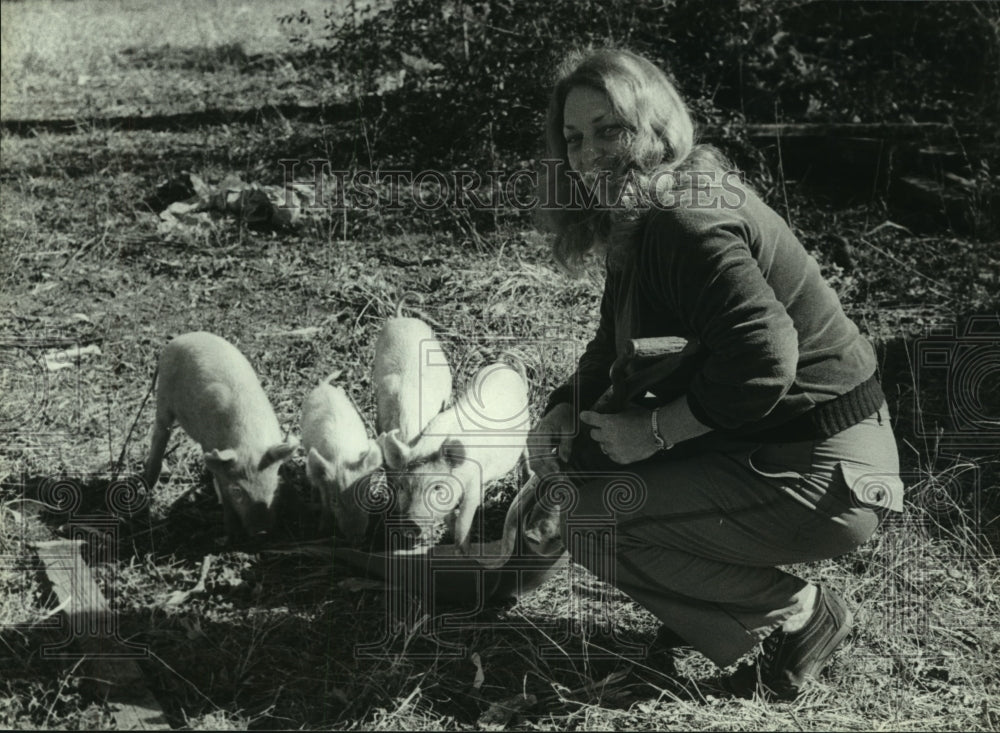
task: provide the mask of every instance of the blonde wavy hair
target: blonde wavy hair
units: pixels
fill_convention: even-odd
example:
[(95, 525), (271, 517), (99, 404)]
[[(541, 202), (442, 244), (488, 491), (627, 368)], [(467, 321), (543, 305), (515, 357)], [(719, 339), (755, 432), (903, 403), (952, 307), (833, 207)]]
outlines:
[(572, 54), (559, 66), (550, 98), (546, 123), (546, 146), (548, 160), (562, 163), (545, 169), (541, 181), (541, 200), (547, 202), (573, 201), (573, 187), (579, 185), (570, 172), (566, 141), (563, 130), (563, 113), (566, 97), (572, 88), (583, 86), (605, 93), (616, 116), (626, 131), (624, 153), (611, 173), (614, 180), (621, 180), (627, 175), (640, 185), (633, 187), (640, 198), (627, 208), (588, 208), (554, 205), (542, 206), (543, 226), (554, 232), (553, 253), (556, 260), (570, 273), (579, 274), (590, 251), (609, 254), (632, 242), (651, 203), (649, 182), (653, 180), (673, 186), (684, 185), (685, 178), (674, 174), (697, 170), (721, 173), (732, 169), (728, 161), (714, 146), (697, 143), (695, 126), (685, 103), (665, 73), (647, 59), (626, 50), (606, 48)]

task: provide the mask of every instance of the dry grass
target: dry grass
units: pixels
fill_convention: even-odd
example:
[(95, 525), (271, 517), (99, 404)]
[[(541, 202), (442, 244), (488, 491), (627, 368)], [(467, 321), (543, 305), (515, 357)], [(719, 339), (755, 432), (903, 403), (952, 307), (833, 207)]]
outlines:
[(304, 10), (315, 20), (306, 30), (319, 38), (325, 12), (338, 4), (321, 0), (264, 0), (249, 2), (178, 0), (167, 6), (153, 0), (41, 0), (37, 2), (1, 2), (3, 58), (0, 116), (31, 119), (60, 118), (78, 119), (89, 116), (146, 115), (224, 107), (244, 108), (291, 102), (317, 103), (332, 93), (329, 80), (304, 67), (289, 51), (289, 35), (306, 27), (278, 24), (277, 18)]
[[(357, 587), (320, 544), (298, 555), (240, 551), (218, 545), (222, 522), (194, 444), (181, 436), (172, 441), (170, 481), (117, 520), (115, 536), (100, 535), (115, 561), (95, 564), (101, 584), (114, 597), (122, 634), (150, 649), (143, 672), (174, 725), (208, 730), (270, 728), (415, 730), (476, 728), (490, 706), (525, 693), (535, 698), (507, 727), (524, 729), (998, 730), (1000, 685), (994, 662), (1000, 652), (1000, 569), (997, 562), (1000, 466), (985, 452), (950, 453), (914, 430), (916, 409), (946, 426), (943, 382), (924, 379), (916, 390), (911, 336), (922, 326), (992, 309), (977, 263), (990, 262), (989, 245), (944, 235), (913, 236), (888, 228), (866, 238), (904, 261), (904, 267), (873, 250), (860, 252), (854, 274), (830, 264), (822, 233), (833, 229), (866, 232), (880, 222), (870, 210), (836, 210), (789, 189), (801, 233), (862, 327), (878, 340), (908, 484), (907, 512), (851, 556), (795, 568), (795, 572), (839, 587), (856, 611), (858, 626), (823, 679), (791, 705), (732, 699), (720, 691), (717, 669), (693, 651), (678, 656), (676, 682), (657, 671), (662, 664), (623, 651), (651, 640), (657, 624), (649, 613), (581, 571), (558, 577), (519, 602), (428, 635), (415, 605), (393, 617), (387, 593)], [(85, 695), (73, 664), (45, 659), (40, 650), (61, 637), (46, 621), (54, 605), (27, 542), (61, 535), (71, 515), (35, 500), (59, 504), (50, 479), (61, 475), (80, 488), (77, 515), (108, 519), (106, 481), (125, 445), (123, 472), (138, 470), (152, 414), (142, 406), (156, 354), (171, 334), (206, 327), (236, 342), (258, 370), (283, 427), (296, 433), (301, 400), (315, 382), (334, 371), (370, 416), (368, 372), (376, 329), (402, 291), (418, 290), (461, 374), (516, 341), (529, 356), (534, 411), (566, 373), (593, 326), (599, 292), (597, 277), (571, 282), (555, 272), (543, 242), (516, 217), (501, 217), (498, 230), (428, 212), (329, 215), (295, 233), (254, 232), (229, 220), (190, 236), (163, 238), (143, 201), (161, 182), (189, 170), (214, 183), (232, 173), (260, 182), (280, 180), (278, 158), (338, 154), (343, 167), (359, 161), (337, 146), (354, 128), (263, 124), (165, 134), (81, 128), (75, 135), (5, 136), (0, 143), (0, 266), (2, 371), (0, 481), (0, 725), (13, 728), (106, 728), (110, 713)], [(204, 48), (217, 62), (237, 43), (248, 55), (281, 51), (270, 17), (286, 8), (278, 2), (246, 6), (255, 23), (236, 26), (226, 4), (184, 4), (173, 25), (156, 26), (153, 5), (85, 2), (3, 3), (4, 72), (21, 84), (17, 105), (3, 108), (28, 117), (53, 89), (77, 106), (80, 73), (109, 83), (108, 54), (153, 45), (147, 79), (166, 100), (176, 72), (196, 81), (203, 71), (181, 68), (161, 45)], [(301, 461), (282, 473), (294, 496), (284, 530), (291, 541), (315, 540)], [(40, 341), (98, 343), (102, 354), (55, 373), (40, 367)], [(619, 640), (599, 642), (564, 633), (573, 606), (613, 621)], [(484, 532), (495, 533), (513, 492), (509, 480), (496, 486), (485, 504)], [(206, 553), (214, 556), (204, 592), (177, 607), (163, 604), (173, 591), (194, 587)], [(273, 76), (247, 74), (246, 87), (266, 94)], [(9, 19), (19, 22), (31, 51), (18, 50)], [(321, 328), (312, 338), (272, 334), (311, 326)], [(907, 267), (935, 273), (933, 291)], [(66, 71), (57, 62), (62, 48), (74, 50)]]
[(305, 10), (316, 19), (322, 19), (324, 10), (335, 6), (316, 0), (261, 0), (254, 2), (175, 0), (168, 8), (152, 0), (39, 0), (35, 2), (5, 2), (0, 4), (5, 72), (35, 76), (65, 73), (104, 74), (113, 69), (112, 55), (128, 49), (154, 49), (159, 47), (216, 49), (239, 45), (248, 54), (281, 53), (287, 50), (287, 35), (276, 21), (279, 16)]

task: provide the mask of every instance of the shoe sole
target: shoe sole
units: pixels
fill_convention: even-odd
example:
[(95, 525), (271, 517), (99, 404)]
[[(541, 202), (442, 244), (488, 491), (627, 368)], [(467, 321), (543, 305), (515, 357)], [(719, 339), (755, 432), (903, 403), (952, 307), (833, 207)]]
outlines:
[(844, 622), (841, 627), (830, 639), (824, 646), (821, 651), (816, 657), (814, 662), (811, 667), (803, 676), (806, 677), (816, 677), (821, 671), (837, 648), (850, 633), (853, 629), (854, 621), (854, 615), (846, 605), (842, 603), (845, 613)]

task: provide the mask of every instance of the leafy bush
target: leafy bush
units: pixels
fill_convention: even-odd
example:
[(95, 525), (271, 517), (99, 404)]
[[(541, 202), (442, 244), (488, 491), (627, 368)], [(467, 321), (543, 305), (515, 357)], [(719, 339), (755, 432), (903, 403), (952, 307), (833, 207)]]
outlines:
[[(539, 136), (551, 72), (570, 49), (614, 44), (644, 54), (672, 73), (702, 123), (815, 121), (991, 120), (999, 116), (1000, 12), (996, 3), (832, 3), (809, 0), (661, 0), (521, 0), (454, 0), (442, 4), (431, 0), (397, 0), (382, 7), (361, 7), (354, 0), (329, 11), (313, 49), (359, 98), (382, 93), (381, 110), (364, 110), (367, 121), (380, 120), (369, 133), (381, 156), (397, 154), (412, 164), (509, 165), (540, 150)], [(305, 29), (313, 20), (305, 12), (284, 17), (282, 22)]]

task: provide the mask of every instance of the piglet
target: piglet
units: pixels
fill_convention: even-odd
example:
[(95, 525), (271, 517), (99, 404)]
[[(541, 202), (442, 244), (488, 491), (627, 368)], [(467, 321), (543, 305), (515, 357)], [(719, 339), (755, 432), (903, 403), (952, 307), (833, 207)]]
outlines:
[(241, 529), (252, 537), (265, 533), (273, 526), (279, 465), (295, 453), (297, 442), (283, 438), (275, 413), (250, 364), (239, 350), (223, 338), (206, 332), (190, 332), (174, 338), (163, 350), (157, 367), (156, 413), (144, 475), (147, 486), (151, 489), (157, 481), (170, 432), (175, 422), (203, 448), (206, 466), (213, 476), (217, 494), (223, 506), (226, 533), (232, 538), (239, 535)]
[(382, 463), (382, 452), (375, 440), (369, 438), (359, 412), (343, 388), (323, 383), (313, 389), (304, 402), (301, 423), (302, 444), (307, 453), (307, 474), (310, 482), (320, 495), (322, 506), (322, 527), (329, 528), (331, 517), (336, 519), (340, 534), (351, 543), (361, 540), (367, 525), (368, 515), (364, 507), (357, 502), (352, 494), (355, 481), (376, 470)]
[(376, 429), (380, 435), (395, 430), (398, 438), (406, 442), (415, 440), (426, 424), (446, 407), (451, 397), (452, 385), (452, 374), (441, 346), (428, 325), (421, 319), (402, 316), (402, 308), (408, 296), (403, 296), (397, 306), (396, 315), (387, 319), (376, 341), (372, 380), (376, 401)]
[(432, 419), (412, 446), (392, 431), (383, 437), (386, 466), (398, 473), (397, 486), (400, 497), (399, 505), (411, 520), (426, 528), (436, 520), (445, 519), (453, 531), (455, 543), (463, 553), (468, 554), (471, 530), (476, 511), (482, 503), (484, 487), (490, 482), (505, 475), (524, 459), (527, 435), (529, 428), (528, 387), (523, 368), (516, 369), (499, 361), (482, 368), (472, 379), (465, 392), (452, 407)]

